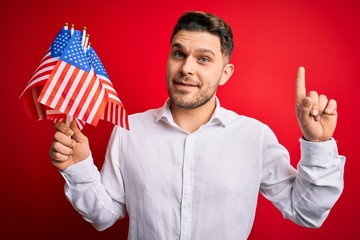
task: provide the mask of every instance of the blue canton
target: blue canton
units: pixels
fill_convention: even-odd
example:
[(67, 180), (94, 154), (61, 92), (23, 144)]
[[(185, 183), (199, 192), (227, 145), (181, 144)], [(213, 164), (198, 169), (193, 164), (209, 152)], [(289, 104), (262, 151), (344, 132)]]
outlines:
[(81, 47), (82, 34), (79, 30), (75, 30), (68, 44), (65, 48), (61, 56), (60, 57), (61, 60), (66, 62), (76, 67), (88, 72), (90, 71), (91, 67), (84, 50), (82, 46)]
[(94, 69), (95, 73), (99, 75), (102, 75), (108, 78), (109, 78), (107, 73), (100, 59), (93, 48), (91, 46), (87, 51), (87, 55), (89, 59), (90, 63)]
[(59, 57), (63, 52), (71, 37), (70, 32), (71, 31), (67, 30), (62, 29), (57, 35), (51, 46), (51, 56), (54, 57)]

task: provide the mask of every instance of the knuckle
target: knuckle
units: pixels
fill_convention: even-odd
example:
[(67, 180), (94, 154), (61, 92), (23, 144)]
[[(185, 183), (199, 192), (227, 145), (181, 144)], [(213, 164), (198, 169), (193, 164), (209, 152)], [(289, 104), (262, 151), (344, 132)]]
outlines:
[(58, 142), (54, 142), (53, 145), (54, 152), (55, 151), (59, 151), (62, 147), (63, 145), (62, 144)]
[(58, 141), (59, 140), (60, 140), (63, 134), (61, 132), (57, 131), (56, 133), (55, 131), (54, 138), (54, 139)]
[(58, 162), (62, 162), (67, 160), (67, 156), (65, 156), (62, 154), (58, 152), (54, 152), (53, 159)]

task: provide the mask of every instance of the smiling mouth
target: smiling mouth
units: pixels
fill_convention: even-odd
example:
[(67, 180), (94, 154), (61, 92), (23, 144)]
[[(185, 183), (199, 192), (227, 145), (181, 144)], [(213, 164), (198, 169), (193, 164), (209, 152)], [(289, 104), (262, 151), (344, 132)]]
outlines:
[(184, 82), (175, 82), (177, 81), (173, 82), (176, 84), (174, 85), (178, 85), (186, 87), (196, 87), (197, 89), (198, 85), (197, 84), (193, 84)]

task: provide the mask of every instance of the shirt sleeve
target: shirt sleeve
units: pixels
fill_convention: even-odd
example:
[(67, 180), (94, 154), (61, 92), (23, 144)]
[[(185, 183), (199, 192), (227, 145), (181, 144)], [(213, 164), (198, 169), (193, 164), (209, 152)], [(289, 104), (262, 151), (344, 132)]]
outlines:
[(91, 154), (88, 158), (80, 162), (69, 167), (61, 173), (65, 180), (65, 194), (67, 198), (78, 212), (82, 215), (84, 219), (92, 224), (99, 231), (103, 230), (111, 226), (120, 218), (125, 217), (126, 212), (125, 205), (110, 195), (103, 183), (101, 175), (94, 163)]
[(278, 144), (274, 136), (270, 136), (270, 139), (265, 140), (264, 147), (264, 156), (263, 177), (260, 190), (262, 194), (274, 204), (282, 213), (285, 219), (289, 219), (300, 225), (308, 227), (316, 228), (321, 226), (327, 217), (331, 209), (341, 195), (344, 185), (343, 180), (345, 157), (338, 154), (336, 142), (334, 139), (328, 141), (315, 143), (300, 139), (301, 151), (301, 158), (295, 170), (291, 165), (289, 155), (285, 148)]

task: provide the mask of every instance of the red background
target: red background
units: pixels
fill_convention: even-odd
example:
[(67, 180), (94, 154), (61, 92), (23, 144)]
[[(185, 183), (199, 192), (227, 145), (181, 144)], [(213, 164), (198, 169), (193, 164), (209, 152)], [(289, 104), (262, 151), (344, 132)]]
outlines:
[[(235, 72), (231, 80), (217, 92), (224, 107), (258, 119), (268, 124), (278, 136), (279, 140), (290, 151), (293, 165), (297, 164), (299, 156), (299, 131), (294, 113), (295, 77), (298, 66), (305, 65), (306, 71), (307, 89), (319, 91), (338, 101), (339, 122), (335, 133), (340, 153), (347, 156), (345, 172), (345, 190), (321, 229), (306, 229), (283, 219), (281, 213), (260, 195), (254, 227), (249, 239), (359, 239), (358, 175), (359, 159), (355, 156), (359, 141), (359, 101), (360, 79), (359, 66), (359, 4), (355, 1), (236, 1), (186, 0), (166, 2), (146, 1), (67, 1), (1, 1), (0, 16), (2, 26), (1, 41), (1, 127), (1, 213), (0, 237), (51, 239), (78, 238), (85, 239), (126, 239), (128, 223), (127, 219), (118, 222), (111, 228), (103, 232), (97, 232), (74, 210), (64, 197), (63, 190), (64, 181), (49, 161), (48, 152), (54, 133), (53, 123), (49, 121), (29, 121), (18, 98), (53, 39), (65, 22), (74, 23), (79, 30), (86, 26), (90, 35), (90, 40), (103, 62), (129, 114), (161, 106), (167, 96), (165, 81), (165, 67), (172, 27), (179, 16), (186, 10), (197, 10), (210, 11), (225, 19), (232, 27), (235, 39), (235, 49), (232, 60), (235, 65)], [(97, 127), (85, 126), (84, 133), (88, 135), (97, 166), (101, 167), (108, 138), (112, 128), (112, 124), (101, 122)]]

